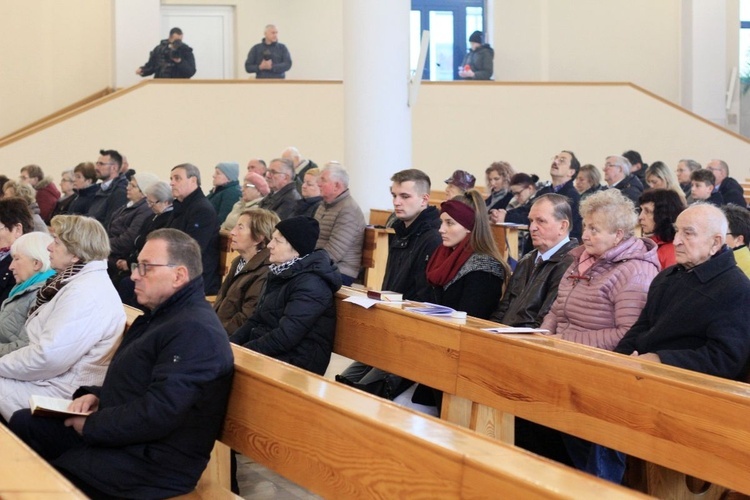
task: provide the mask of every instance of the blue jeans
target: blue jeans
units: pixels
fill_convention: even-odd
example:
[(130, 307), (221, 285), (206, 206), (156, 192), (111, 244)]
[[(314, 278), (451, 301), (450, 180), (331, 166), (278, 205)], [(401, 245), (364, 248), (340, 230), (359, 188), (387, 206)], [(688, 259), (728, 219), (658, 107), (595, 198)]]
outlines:
[(606, 480), (619, 484), (622, 482), (625, 470), (626, 454), (567, 434), (563, 434), (563, 441), (574, 466), (578, 469)]

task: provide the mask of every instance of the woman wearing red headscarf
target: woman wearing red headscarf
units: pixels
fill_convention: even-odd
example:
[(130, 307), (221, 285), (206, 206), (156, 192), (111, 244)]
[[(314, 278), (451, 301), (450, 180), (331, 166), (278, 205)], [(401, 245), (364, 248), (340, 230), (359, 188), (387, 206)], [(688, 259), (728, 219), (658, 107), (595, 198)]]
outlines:
[(473, 190), (441, 204), (441, 226), (439, 230), (443, 243), (431, 256), (426, 269), (428, 282), (432, 285), (432, 302), (466, 312), (471, 316), (487, 319), (495, 309), (502, 294), (504, 285), (510, 274), (509, 268), (500, 255), (490, 230), (484, 201), (478, 191)]

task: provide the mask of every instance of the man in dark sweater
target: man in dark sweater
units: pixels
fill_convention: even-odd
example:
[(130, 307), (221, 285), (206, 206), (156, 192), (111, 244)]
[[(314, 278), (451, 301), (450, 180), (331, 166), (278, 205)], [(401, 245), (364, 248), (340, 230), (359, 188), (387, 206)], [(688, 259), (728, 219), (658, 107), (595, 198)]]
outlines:
[[(406, 300), (423, 301), (427, 299), (430, 286), (426, 278), (426, 265), (432, 253), (442, 242), (438, 229), (441, 223), (438, 210), (429, 204), (431, 185), (430, 177), (418, 169), (409, 169), (395, 173), (392, 177), (391, 192), (396, 220), (392, 226), (396, 234), (389, 235), (389, 252), (382, 289), (402, 293)], [(413, 382), (356, 361), (335, 378), (339, 381), (391, 399), (410, 386)]]
[(712, 172), (716, 181), (716, 185), (715, 190), (720, 193), (724, 204), (733, 204), (745, 208), (747, 204), (744, 197), (744, 191), (741, 185), (733, 178), (729, 177), (729, 168), (727, 163), (722, 160), (714, 159), (706, 164), (706, 169)]

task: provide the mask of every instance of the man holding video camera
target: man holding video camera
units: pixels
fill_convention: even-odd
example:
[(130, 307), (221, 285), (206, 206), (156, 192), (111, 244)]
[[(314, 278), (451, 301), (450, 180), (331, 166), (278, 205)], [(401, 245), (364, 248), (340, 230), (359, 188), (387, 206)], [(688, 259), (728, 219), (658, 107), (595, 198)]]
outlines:
[(180, 28), (176, 27), (170, 30), (169, 38), (161, 41), (160, 44), (151, 51), (149, 59), (147, 63), (136, 70), (136, 74), (145, 77), (153, 74), (155, 78), (190, 78), (196, 73), (196, 66), (192, 48), (182, 42), (183, 33)]
[(284, 44), (278, 42), (278, 29), (273, 25), (270, 24), (265, 27), (264, 37), (261, 42), (252, 47), (245, 62), (245, 68), (247, 73), (256, 73), (256, 79), (285, 79), (285, 72), (291, 68), (292, 62), (290, 54), (287, 48)]

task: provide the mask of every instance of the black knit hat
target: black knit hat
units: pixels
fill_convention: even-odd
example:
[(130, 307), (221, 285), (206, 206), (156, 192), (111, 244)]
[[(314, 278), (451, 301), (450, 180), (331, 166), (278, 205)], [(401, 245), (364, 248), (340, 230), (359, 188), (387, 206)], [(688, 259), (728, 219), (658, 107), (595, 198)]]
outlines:
[(276, 225), (276, 228), (299, 254), (301, 257), (314, 252), (319, 235), (319, 224), (317, 220), (311, 217), (305, 216), (298, 216), (283, 220)]
[(480, 31), (474, 31), (470, 36), (469, 41), (481, 44), (483, 43), (483, 33)]

